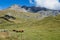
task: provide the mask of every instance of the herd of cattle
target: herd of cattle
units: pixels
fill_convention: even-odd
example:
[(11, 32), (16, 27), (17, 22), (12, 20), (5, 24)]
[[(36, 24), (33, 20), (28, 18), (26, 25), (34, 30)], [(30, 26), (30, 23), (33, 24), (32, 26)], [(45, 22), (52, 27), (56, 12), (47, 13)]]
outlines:
[[(11, 30), (12, 32), (16, 32), (19, 33), (17, 32), (23, 33), (25, 31), (23, 30)], [(10, 30), (3, 29), (1, 29), (0, 32), (8, 32)]]

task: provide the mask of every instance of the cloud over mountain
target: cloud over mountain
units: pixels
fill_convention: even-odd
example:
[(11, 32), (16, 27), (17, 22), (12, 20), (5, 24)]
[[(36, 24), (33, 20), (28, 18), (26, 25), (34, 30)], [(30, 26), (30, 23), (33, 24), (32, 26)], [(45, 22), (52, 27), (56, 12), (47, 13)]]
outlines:
[[(41, 7), (43, 7), (51, 9), (60, 10), (60, 4), (59, 0), (34, 0), (36, 6)], [(30, 0), (31, 2), (33, 1), (31, 0)]]

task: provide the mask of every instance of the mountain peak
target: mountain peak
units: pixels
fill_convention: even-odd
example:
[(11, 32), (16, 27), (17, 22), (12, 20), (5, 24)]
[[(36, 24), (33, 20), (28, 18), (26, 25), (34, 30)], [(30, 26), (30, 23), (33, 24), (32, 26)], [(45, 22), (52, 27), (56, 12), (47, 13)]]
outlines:
[(19, 5), (15, 4), (13, 5), (8, 9), (13, 10), (14, 10), (22, 12), (26, 12), (26, 10)]
[(15, 4), (11, 6), (10, 9), (15, 9), (13, 10), (17, 9), (20, 9), (21, 7), (19, 5)]

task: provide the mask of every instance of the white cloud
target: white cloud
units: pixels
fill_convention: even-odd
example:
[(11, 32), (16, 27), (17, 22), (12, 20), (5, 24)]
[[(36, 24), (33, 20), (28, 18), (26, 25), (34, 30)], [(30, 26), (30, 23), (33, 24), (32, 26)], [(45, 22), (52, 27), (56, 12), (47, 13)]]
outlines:
[(51, 9), (53, 9), (60, 10), (60, 5), (59, 0), (34, 0), (36, 5), (36, 6), (45, 7)]

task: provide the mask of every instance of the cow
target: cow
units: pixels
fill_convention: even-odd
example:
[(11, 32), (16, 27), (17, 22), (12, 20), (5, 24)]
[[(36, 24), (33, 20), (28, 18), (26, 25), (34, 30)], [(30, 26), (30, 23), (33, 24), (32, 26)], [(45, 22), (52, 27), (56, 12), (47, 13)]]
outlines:
[(20, 32), (23, 33), (25, 31), (23, 30), (12, 30), (14, 32), (18, 32), (16, 33)]

